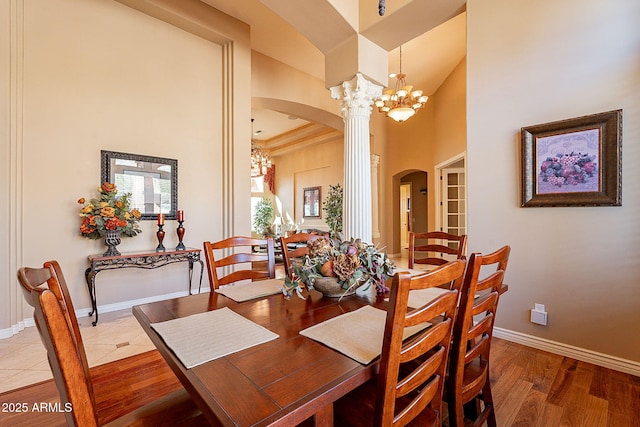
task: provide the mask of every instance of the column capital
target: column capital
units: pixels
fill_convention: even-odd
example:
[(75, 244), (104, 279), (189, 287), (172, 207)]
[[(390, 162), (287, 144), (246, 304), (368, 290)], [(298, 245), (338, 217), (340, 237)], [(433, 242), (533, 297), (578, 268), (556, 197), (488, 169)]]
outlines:
[(381, 95), (383, 87), (368, 80), (359, 72), (352, 80), (343, 82), (341, 85), (335, 86), (330, 88), (332, 98), (340, 101), (343, 118), (347, 118), (351, 116), (363, 116), (370, 117), (372, 109), (373, 101)]

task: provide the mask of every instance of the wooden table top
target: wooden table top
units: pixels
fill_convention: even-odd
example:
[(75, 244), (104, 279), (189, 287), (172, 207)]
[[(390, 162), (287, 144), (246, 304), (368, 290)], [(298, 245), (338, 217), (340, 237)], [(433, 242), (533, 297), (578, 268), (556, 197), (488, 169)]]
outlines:
[[(372, 377), (377, 365), (377, 360), (368, 365), (363, 365), (321, 344), (299, 334), (301, 330), (368, 304), (386, 309), (385, 296), (349, 296), (340, 301), (336, 298), (323, 298), (319, 292), (313, 290), (310, 296), (303, 300), (295, 296), (286, 301), (281, 294), (239, 303), (216, 293), (206, 293), (151, 303), (133, 307), (133, 313), (174, 372), (213, 425), (234, 426), (291, 426), (303, 421), (314, 414), (330, 408), (333, 402)], [(150, 324), (174, 319), (221, 308), (226, 307), (279, 335), (275, 340), (187, 369), (166, 345)], [(326, 425), (332, 425), (329, 419)]]

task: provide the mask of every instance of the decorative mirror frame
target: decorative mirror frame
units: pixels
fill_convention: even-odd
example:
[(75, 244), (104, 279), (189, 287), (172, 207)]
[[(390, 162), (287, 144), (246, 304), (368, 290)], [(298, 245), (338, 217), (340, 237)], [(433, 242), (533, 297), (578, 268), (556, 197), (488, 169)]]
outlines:
[(178, 169), (177, 160), (152, 156), (134, 154), (101, 150), (101, 183), (108, 182), (115, 183), (115, 171), (113, 167), (113, 163), (117, 160), (129, 160), (139, 162), (151, 163), (170, 166), (171, 170), (170, 175), (170, 210), (162, 212), (145, 212), (141, 209), (142, 216), (141, 217), (142, 220), (156, 220), (159, 213), (165, 213), (165, 219), (172, 220), (177, 220), (178, 184)]

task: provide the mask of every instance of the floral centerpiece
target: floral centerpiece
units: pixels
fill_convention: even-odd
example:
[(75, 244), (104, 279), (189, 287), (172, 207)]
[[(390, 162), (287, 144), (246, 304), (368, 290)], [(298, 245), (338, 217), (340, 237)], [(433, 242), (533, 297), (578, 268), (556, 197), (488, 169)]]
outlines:
[(92, 198), (88, 203), (84, 198), (79, 198), (78, 202), (82, 207), (80, 213), (81, 220), (80, 231), (82, 236), (92, 239), (98, 239), (105, 236), (108, 231), (115, 231), (119, 232), (123, 235), (132, 237), (141, 232), (139, 225), (139, 219), (142, 213), (137, 209), (130, 209), (130, 201), (131, 193), (127, 193), (119, 196), (117, 194), (117, 186), (111, 183), (105, 182), (97, 189), (101, 196), (98, 198)]
[(384, 282), (392, 275), (394, 264), (387, 256), (385, 252), (379, 251), (375, 246), (363, 242), (358, 239), (343, 242), (325, 237), (321, 237), (307, 242), (309, 253), (292, 266), (293, 278), (286, 277), (283, 292), (286, 298), (290, 298), (294, 291), (303, 299), (302, 292), (303, 283), (307, 288), (312, 289), (315, 279), (323, 277), (334, 277), (344, 291), (343, 295), (354, 292), (356, 288), (362, 287), (366, 290), (369, 286), (374, 285), (378, 293), (389, 291)]

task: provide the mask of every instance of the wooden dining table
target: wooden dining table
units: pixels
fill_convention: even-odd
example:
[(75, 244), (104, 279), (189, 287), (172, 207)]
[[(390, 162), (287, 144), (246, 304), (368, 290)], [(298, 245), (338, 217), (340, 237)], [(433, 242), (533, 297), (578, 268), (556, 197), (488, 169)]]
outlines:
[[(239, 303), (216, 292), (194, 295), (134, 306), (133, 313), (169, 365), (212, 425), (231, 426), (293, 426), (313, 416), (316, 426), (333, 426), (333, 402), (371, 378), (377, 369), (377, 359), (366, 366), (318, 342), (300, 335), (301, 330), (348, 312), (370, 305), (384, 310), (388, 306), (384, 295), (379, 296), (372, 293), (362, 296), (351, 296), (340, 299), (323, 297), (318, 291), (311, 291), (304, 301), (296, 296), (286, 300), (281, 293)], [(188, 370), (151, 325), (225, 307), (277, 334), (279, 338), (209, 361)]]

